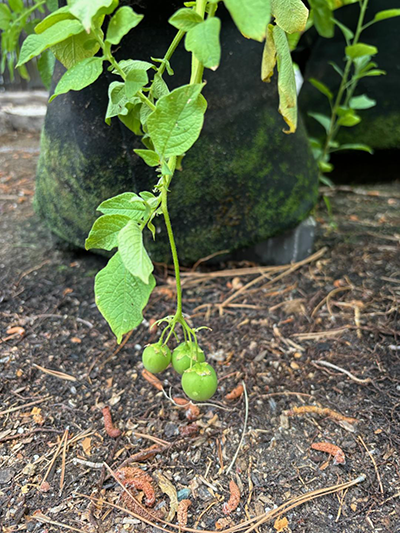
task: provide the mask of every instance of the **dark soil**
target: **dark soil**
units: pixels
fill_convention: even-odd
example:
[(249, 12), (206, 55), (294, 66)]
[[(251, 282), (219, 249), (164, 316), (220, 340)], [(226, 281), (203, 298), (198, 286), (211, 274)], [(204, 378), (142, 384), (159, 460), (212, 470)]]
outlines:
[[(222, 505), (229, 497), (229, 480), (234, 479), (242, 492), (239, 508), (226, 521), (229, 527), (284, 503), (291, 498), (364, 476), (366, 480), (345, 490), (313, 499), (283, 514), (289, 522), (285, 530), (271, 519), (257, 530), (317, 533), (400, 532), (400, 341), (398, 327), (400, 287), (400, 186), (396, 183), (330, 194), (336, 228), (332, 225), (322, 204), (318, 213), (319, 235), (314, 249), (321, 255), (291, 272), (283, 269), (261, 273), (257, 268), (246, 276), (241, 269), (215, 278), (205, 264), (185, 276), (185, 310), (195, 326), (208, 325), (213, 331), (201, 331), (201, 345), (219, 373), (220, 385), (216, 395), (201, 411), (192, 436), (187, 436), (185, 412), (142, 378), (141, 349), (158, 334), (149, 332), (149, 322), (174, 311), (173, 272), (165, 265), (156, 266), (157, 288), (145, 313), (146, 319), (116, 355), (116, 341), (94, 304), (93, 276), (106, 263), (102, 257), (71, 250), (60, 244), (37, 218), (32, 209), (33, 182), (38, 153), (38, 138), (17, 136), (0, 139), (0, 399), (0, 522), (4, 531), (78, 531), (93, 532), (154, 531), (154, 527), (107, 505), (106, 501), (123, 506), (120, 487), (101, 466), (105, 460), (114, 471), (131, 456), (154, 444), (154, 437), (171, 443), (154, 457), (137, 464), (154, 477), (158, 507), (169, 507), (170, 500), (156, 484), (157, 471), (170, 480), (176, 490), (190, 489), (189, 527), (216, 530), (216, 521), (223, 517)], [(310, 449), (314, 442), (328, 442), (341, 447), (346, 457), (345, 465), (336, 464), (327, 453)], [(100, 409), (109, 404), (115, 423), (123, 432), (117, 440), (107, 436)], [(243, 380), (248, 394), (248, 421), (241, 446), (246, 408), (244, 396), (229, 402), (223, 397)], [(178, 377), (169, 370), (162, 376), (165, 393), (182, 396)], [(293, 415), (288, 410), (307, 405), (321, 408), (320, 414)], [(223, 302), (257, 277), (258, 281), (221, 308)], [(68, 444), (49, 466), (67, 429)], [(324, 409), (331, 409), (358, 422), (334, 418)], [(335, 364), (340, 370), (315, 364), (315, 360)], [(226, 473), (239, 446), (239, 454), (230, 473)], [(95, 505), (82, 495), (103, 498)], [(253, 265), (221, 265), (226, 269)]]

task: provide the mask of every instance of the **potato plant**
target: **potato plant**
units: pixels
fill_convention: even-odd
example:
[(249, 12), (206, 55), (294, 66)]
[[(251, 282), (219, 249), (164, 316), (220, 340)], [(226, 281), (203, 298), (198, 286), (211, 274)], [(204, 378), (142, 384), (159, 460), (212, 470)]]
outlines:
[[(68, 5), (53, 12), (35, 27), (35, 34), (28, 36), (21, 49), (18, 67), (49, 50), (68, 69), (57, 84), (50, 101), (62, 94), (83, 89), (96, 81), (105, 67), (116, 76), (108, 88), (109, 102), (105, 117), (107, 124), (115, 117), (142, 139), (143, 148), (134, 151), (156, 172), (152, 191), (126, 192), (101, 203), (98, 208), (101, 215), (95, 222), (86, 241), (86, 249), (116, 250), (106, 266), (95, 277), (95, 297), (97, 305), (120, 343), (123, 335), (142, 323), (142, 313), (155, 286), (152, 262), (143, 244), (143, 231), (149, 231), (156, 238), (156, 225), (163, 219), (168, 235), (176, 279), (177, 300), (175, 314), (159, 320), (164, 327), (159, 342), (144, 349), (143, 365), (151, 372), (163, 371), (171, 360), (168, 343), (179, 327), (184, 340), (172, 354), (172, 366), (182, 375), (182, 387), (190, 398), (203, 401), (211, 397), (217, 388), (217, 377), (198, 344), (197, 330), (189, 326), (183, 314), (181, 285), (178, 256), (168, 210), (168, 194), (185, 154), (197, 140), (202, 129), (207, 103), (203, 94), (205, 69), (217, 70), (221, 57), (220, 37), (221, 20), (218, 16), (218, 8), (222, 0), (199, 0), (187, 2), (170, 17), (169, 23), (177, 29), (176, 35), (163, 58), (153, 58), (149, 49), (149, 61), (133, 59), (117, 61), (113, 52), (125, 35), (141, 23), (143, 16), (128, 6), (118, 7), (118, 0), (69, 0)], [(277, 64), (280, 102), (279, 109), (288, 126), (286, 133), (295, 132), (297, 120), (296, 87), (287, 34), (303, 31), (309, 13), (301, 0), (223, 0), (238, 29), (245, 37), (265, 43), (261, 69), (262, 80), (269, 81)], [(191, 57), (191, 70), (188, 74), (188, 83), (170, 91), (166, 78), (173, 75), (171, 59), (181, 40)]]
[[(333, 166), (330, 160), (330, 155), (335, 152), (343, 150), (358, 150), (373, 153), (372, 148), (365, 144), (359, 143), (346, 143), (340, 144), (337, 139), (338, 133), (342, 127), (354, 127), (362, 121), (362, 111), (374, 107), (377, 102), (365, 94), (356, 94), (358, 83), (363, 78), (381, 76), (387, 73), (379, 68), (374, 58), (378, 52), (377, 47), (365, 42), (362, 35), (365, 30), (376, 23), (400, 16), (400, 9), (388, 9), (380, 11), (371, 20), (366, 21), (367, 9), (369, 0), (358, 0), (359, 14), (357, 25), (354, 30), (335, 19), (327, 1), (327, 13), (325, 25), (320, 23), (323, 17), (318, 19), (319, 23), (316, 27), (320, 35), (328, 38), (333, 36), (334, 27), (337, 26), (343, 35), (345, 64), (343, 69), (334, 62), (329, 63), (341, 80), (336, 95), (324, 83), (319, 80), (311, 78), (307, 80), (321, 93), (327, 98), (330, 108), (330, 115), (311, 112), (307, 113), (322, 126), (325, 132), (323, 141), (314, 138), (310, 139), (313, 152), (319, 167), (321, 182), (332, 187), (332, 182), (325, 175), (333, 170)], [(329, 202), (326, 197), (325, 202)]]

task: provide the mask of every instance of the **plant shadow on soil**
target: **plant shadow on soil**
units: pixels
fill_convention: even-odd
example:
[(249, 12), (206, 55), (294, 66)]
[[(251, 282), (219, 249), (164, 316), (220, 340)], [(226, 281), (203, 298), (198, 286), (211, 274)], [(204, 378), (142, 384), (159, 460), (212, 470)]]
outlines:
[[(109, 477), (102, 475), (101, 462), (106, 461), (115, 471), (127, 458), (155, 443), (150, 438), (167, 440), (172, 446), (138, 465), (152, 475), (159, 471), (178, 489), (190, 488), (189, 526), (212, 531), (222, 515), (222, 505), (229, 497), (229, 480), (234, 479), (242, 492), (239, 506), (226, 521), (230, 527), (299, 495), (366, 475), (366, 481), (345, 491), (315, 499), (286, 513), (289, 531), (321, 533), (400, 532), (400, 344), (397, 325), (400, 288), (400, 188), (398, 182), (374, 188), (374, 192), (362, 190), (331, 193), (336, 229), (332, 229), (322, 205), (317, 215), (320, 230), (315, 249), (328, 248), (318, 259), (273, 282), (274, 273), (242, 275), (240, 270), (224, 277), (185, 275), (185, 310), (195, 326), (206, 325), (213, 329), (201, 332), (200, 344), (219, 373), (220, 385), (211, 405), (201, 406), (193, 436), (187, 436), (185, 413), (142, 378), (141, 349), (158, 335), (149, 331), (149, 322), (174, 311), (173, 271), (165, 265), (156, 265), (157, 287), (145, 312), (146, 319), (115, 357), (116, 341), (94, 305), (93, 276), (106, 263), (103, 258), (62, 248), (32, 212), (34, 172), (38, 154), (38, 139), (34, 136), (11, 135), (0, 140), (10, 149), (0, 151), (0, 338), (0, 521), (4, 531), (67, 531), (67, 525), (78, 531), (155, 531), (153, 527), (138, 521), (122, 511), (94, 505), (77, 493), (99, 496), (113, 503), (120, 503), (120, 487)], [(244, 380), (248, 394), (248, 424), (238, 456), (230, 475), (225, 473), (238, 447), (244, 426), (245, 406), (244, 397), (228, 402), (223, 396)], [(331, 417), (317, 415), (289, 416), (287, 410), (306, 405), (328, 408), (359, 421), (355, 424), (340, 423)], [(326, 453), (310, 449), (313, 442), (330, 442), (343, 448), (347, 464), (336, 466)], [(105, 432), (100, 408), (110, 404), (114, 420), (123, 433), (117, 441)], [(161, 377), (166, 391), (182, 397), (178, 376), (167, 370)], [(261, 279), (220, 311), (217, 306), (258, 275)], [(61, 452), (50, 470), (49, 466), (66, 428), (69, 436), (64, 465)], [(350, 372), (351, 377), (341, 371), (314, 364), (322, 359)], [(157, 503), (169, 507), (169, 497), (156, 488)], [(33, 516), (39, 510), (51, 521), (45, 526)], [(273, 520), (261, 526), (260, 531), (276, 531)], [(49, 374), (42, 369), (63, 372), (74, 380)], [(39, 490), (47, 469), (47, 490)], [(210, 273), (205, 265), (200, 272)]]

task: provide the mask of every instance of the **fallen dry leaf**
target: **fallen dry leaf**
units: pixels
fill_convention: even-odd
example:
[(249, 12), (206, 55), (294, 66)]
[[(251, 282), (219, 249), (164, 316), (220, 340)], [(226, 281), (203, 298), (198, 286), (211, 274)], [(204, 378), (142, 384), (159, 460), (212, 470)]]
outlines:
[(91, 437), (86, 437), (81, 441), (81, 445), (85, 454), (85, 455), (89, 457), (91, 454)]
[(44, 421), (44, 417), (41, 414), (41, 408), (35, 407), (34, 406), (30, 414), (33, 418), (33, 420), (36, 424), (43, 425), (45, 420)]
[(156, 477), (158, 484), (160, 488), (163, 493), (167, 494), (170, 500), (170, 509), (168, 514), (165, 520), (168, 522), (172, 522), (178, 509), (178, 502), (177, 493), (176, 489), (172, 483), (164, 476), (161, 473), (157, 472)]
[(274, 528), (276, 529), (277, 533), (283, 532), (284, 530), (288, 529), (288, 520), (286, 517), (282, 517), (277, 519), (274, 524)]

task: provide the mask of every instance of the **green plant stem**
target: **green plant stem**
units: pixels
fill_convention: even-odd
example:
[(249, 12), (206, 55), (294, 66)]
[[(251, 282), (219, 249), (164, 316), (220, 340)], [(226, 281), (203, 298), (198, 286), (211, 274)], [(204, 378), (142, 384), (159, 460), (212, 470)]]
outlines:
[[(191, 73), (190, 84), (201, 83), (204, 70), (204, 67), (192, 53), (192, 66)], [(204, 20), (205, 11), (207, 3), (207, 0), (197, 0), (196, 5), (195, 12), (198, 13)]]
[[(172, 179), (176, 167), (177, 157), (174, 156), (169, 159), (168, 164), (173, 174), (168, 177), (164, 176), (165, 182), (161, 192), (161, 206), (167, 230), (173, 261), (176, 281), (177, 299), (177, 308), (175, 316), (170, 325), (170, 330), (165, 343), (167, 343), (173, 332), (176, 323), (180, 323), (184, 332), (185, 340), (187, 335), (193, 336), (197, 348), (197, 339), (195, 334), (191, 328), (187, 325), (183, 317), (182, 310), (182, 292), (180, 274), (179, 261), (174, 236), (168, 210), (167, 196), (168, 192), (168, 187)], [(201, 83), (204, 67), (192, 53), (192, 71), (190, 84)], [(169, 48), (164, 58), (169, 60), (183, 36), (185, 32), (179, 31)], [(197, 0), (195, 11), (204, 19), (207, 2), (207, 0)], [(166, 65), (163, 61), (158, 72), (163, 73)]]
[(160, 66), (157, 70), (157, 74), (161, 75), (162, 76), (165, 70), (166, 66), (166, 62), (170, 60), (172, 56), (185, 34), (184, 30), (179, 30), (168, 49), (164, 56), (163, 61), (160, 65)]
[[(329, 151), (330, 145), (337, 133), (338, 129), (336, 122), (338, 108), (341, 106), (342, 98), (347, 86), (349, 76), (353, 62), (353, 58), (348, 58), (345, 67), (342, 79), (334, 105), (333, 105), (330, 123), (325, 144), (324, 149), (319, 159), (320, 161), (324, 161)], [(368, 0), (364, 0), (361, 5), (357, 28), (353, 40), (352, 45), (357, 44), (363, 29), (363, 23), (368, 4)], [(353, 94), (355, 88), (355, 84), (350, 93)], [(350, 101), (350, 97), (346, 98), (346, 102)]]
[(27, 17), (38, 8), (46, 3), (46, 0), (41, 0), (30, 8), (28, 9), (24, 12), (16, 19), (13, 21), (12, 26), (19, 23), (25, 17)]
[[(167, 195), (168, 193), (168, 186), (172, 178), (172, 175), (162, 188), (161, 195), (161, 207), (167, 230), (171, 250), (176, 280), (177, 300), (177, 308), (174, 320), (172, 323), (173, 325), (182, 319), (182, 293), (180, 276), (179, 261), (176, 246), (168, 209)], [(172, 173), (175, 171), (176, 161), (176, 156), (174, 156), (169, 159), (169, 166)]]
[[(99, 36), (95, 30), (92, 31), (95, 37), (102, 49), (106, 59), (113, 67), (118, 73), (123, 80), (126, 81), (126, 75), (125, 73), (113, 56), (108, 46), (104, 43), (103, 39)], [(137, 93), (137, 95), (143, 103), (144, 103), (154, 111), (156, 107), (143, 93), (140, 89)]]
[[(107, 59), (122, 78), (125, 82), (126, 78), (126, 75), (122, 68), (118, 65), (118, 63), (112, 55), (110, 51), (106, 50), (103, 48), (105, 55)], [(149, 99), (139, 90), (137, 94), (141, 101), (147, 105), (154, 111), (157, 107), (152, 103), (150, 99)]]

